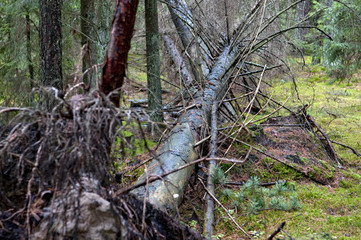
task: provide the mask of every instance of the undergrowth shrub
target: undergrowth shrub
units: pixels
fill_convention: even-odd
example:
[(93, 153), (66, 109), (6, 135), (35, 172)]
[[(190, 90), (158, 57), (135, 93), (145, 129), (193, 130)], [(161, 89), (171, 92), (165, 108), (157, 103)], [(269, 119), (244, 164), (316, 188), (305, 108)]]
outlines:
[(296, 192), (295, 185), (291, 183), (282, 180), (278, 181), (275, 185), (270, 188), (260, 186), (259, 179), (256, 177), (251, 177), (238, 191), (234, 191), (230, 189), (223, 189), (221, 192), (221, 198), (228, 201), (231, 200), (232, 205), (240, 209), (245, 213), (252, 215), (257, 214), (261, 211), (268, 210), (281, 210), (286, 211), (297, 210), (301, 208), (301, 205)]

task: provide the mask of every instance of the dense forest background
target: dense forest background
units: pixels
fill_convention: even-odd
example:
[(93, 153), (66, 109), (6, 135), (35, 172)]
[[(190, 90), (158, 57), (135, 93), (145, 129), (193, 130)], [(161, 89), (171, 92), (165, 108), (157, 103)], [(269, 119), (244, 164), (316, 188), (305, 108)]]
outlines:
[[(167, 139), (179, 138), (174, 145), (191, 145), (199, 150), (195, 168), (195, 172), (178, 176), (184, 187), (181, 193), (172, 192), (175, 207), (160, 203), (173, 218), (211, 239), (272, 239), (276, 236), (283, 239), (359, 239), (361, 222), (359, 201), (361, 196), (361, 79), (360, 71), (361, 45), (361, 2), (357, 0), (327, 0), (233, 1), (227, 0), (139, 1), (133, 33), (126, 31), (125, 38), (131, 39), (131, 48), (124, 64), (125, 78), (116, 88), (122, 88), (120, 98), (107, 89), (104, 69), (113, 46), (109, 43), (114, 36), (113, 25), (119, 1), (79, 0), (23, 0), (0, 0), (0, 91), (2, 175), (0, 186), (5, 186), (8, 172), (14, 172), (14, 178), (20, 178), (16, 193), (7, 194), (8, 189), (0, 189), (5, 202), (1, 204), (0, 229), (7, 233), (8, 221), (25, 221), (27, 235), (40, 240), (45, 235), (31, 235), (36, 224), (31, 223), (31, 209), (45, 209), (47, 205), (39, 205), (35, 193), (29, 195), (36, 178), (34, 172), (28, 178), (26, 194), (18, 189), (27, 174), (26, 163), (34, 169), (40, 166), (43, 144), (37, 151), (19, 147), (10, 154), (9, 146), (23, 143), (19, 136), (29, 129), (42, 132), (42, 127), (35, 130), (25, 125), (20, 135), (10, 130), (18, 120), (13, 112), (30, 110), (24, 121), (40, 116), (42, 122), (49, 115), (49, 119), (68, 118), (62, 111), (68, 107), (74, 110), (70, 123), (78, 115), (76, 102), (82, 103), (78, 122), (69, 125), (79, 124), (79, 130), (85, 137), (76, 136), (76, 140), (59, 139), (68, 123), (56, 121), (65, 128), (46, 132), (58, 137), (50, 138), (49, 143), (60, 141), (62, 149), (54, 147), (54, 153), (43, 154), (75, 157), (80, 164), (66, 163), (60, 172), (50, 170), (49, 175), (60, 174), (54, 182), (39, 174), (47, 183), (39, 187), (37, 196), (42, 199), (49, 189), (66, 195), (59, 185), (66, 173), (65, 167), (90, 171), (98, 177), (100, 189), (112, 189), (102, 195), (111, 202), (112, 190), (117, 197), (130, 191), (141, 199), (146, 198), (149, 190), (148, 181), (157, 182), (168, 171), (154, 172), (159, 178), (146, 176), (159, 158), (165, 166), (171, 154), (183, 157), (177, 150), (164, 151)], [(211, 91), (214, 85), (212, 71), (229, 59), (221, 57), (226, 53), (238, 60), (231, 64), (238, 71), (216, 75), (217, 79), (227, 76), (238, 80), (222, 98), (219, 108), (207, 107), (202, 111), (210, 114), (202, 115), (192, 110), (207, 101), (207, 96), (198, 101), (197, 93)], [(177, 128), (186, 119), (198, 126), (197, 118), (209, 118), (207, 129), (197, 130), (196, 142), (189, 143), (187, 135), (177, 135)], [(142, 212), (139, 223), (130, 226), (145, 238), (157, 239), (158, 231), (145, 220), (146, 216)], [(108, 97), (103, 105), (93, 98), (97, 88)], [(77, 147), (78, 142), (91, 142), (90, 134), (98, 141), (93, 145)], [(89, 155), (73, 154), (73, 149), (89, 148)], [(93, 112), (106, 123), (97, 124), (88, 114)], [(44, 211), (34, 211), (36, 222), (46, 217)], [(21, 194), (28, 196), (22, 202), (12, 203)], [(91, 166), (94, 156), (105, 161)], [(97, 109), (105, 106), (108, 113), (99, 113)], [(7, 162), (7, 154), (12, 155), (14, 164)], [(39, 167), (50, 167), (58, 166), (57, 162)], [(118, 200), (125, 205), (118, 208), (129, 211), (123, 200)], [(145, 203), (136, 206), (145, 211)], [(134, 190), (135, 183), (144, 188)], [(152, 199), (154, 206), (162, 200)], [(116, 121), (110, 115), (120, 117)], [(102, 136), (102, 130), (110, 132)], [(47, 128), (53, 124), (40, 125)], [(229, 47), (237, 50), (225, 51)]]
[[(276, 48), (280, 57), (291, 56), (312, 56), (312, 63), (316, 64), (321, 62), (326, 68), (329, 75), (336, 80), (350, 80), (359, 67), (360, 47), (359, 35), (360, 19), (360, 11), (359, 2), (355, 1), (340, 2), (336, 1), (302, 1), (280, 17), (274, 25), (274, 29), (285, 29), (295, 26), (309, 27), (316, 26), (332, 37), (332, 41), (320, 32), (314, 29), (306, 28), (295, 29), (286, 33), (281, 37), (271, 47)], [(1, 63), (2, 105), (7, 106), (20, 104), (29, 106), (30, 102), (31, 89), (42, 85), (39, 76), (40, 51), (39, 46), (39, 1), (2, 1), (1, 6)], [(64, 1), (62, 5), (61, 13), (62, 37), (62, 85), (65, 89), (68, 85), (94, 74), (86, 74), (82, 77), (83, 72), (91, 66), (97, 66), (98, 71), (103, 62), (109, 37), (109, 31), (113, 13), (114, 1)], [(210, 15), (215, 17), (215, 31), (227, 24), (230, 32), (254, 2), (250, 1), (241, 4), (239, 3), (227, 2), (227, 17), (224, 16), (224, 10), (214, 8), (212, 3), (207, 11)], [(144, 2), (141, 2), (138, 11), (136, 29), (132, 45), (131, 61), (143, 59), (139, 66), (144, 68), (145, 40)], [(159, 3), (160, 34), (170, 34), (174, 31), (167, 21), (167, 9)], [(269, 1), (267, 7), (269, 17), (284, 7), (290, 5), (293, 1)], [(166, 72), (167, 57), (162, 44), (160, 44), (162, 50), (162, 73)], [(24, 94), (11, 94), (11, 90), (17, 93), (20, 88)], [(91, 49), (91, 56), (87, 56), (87, 49)]]

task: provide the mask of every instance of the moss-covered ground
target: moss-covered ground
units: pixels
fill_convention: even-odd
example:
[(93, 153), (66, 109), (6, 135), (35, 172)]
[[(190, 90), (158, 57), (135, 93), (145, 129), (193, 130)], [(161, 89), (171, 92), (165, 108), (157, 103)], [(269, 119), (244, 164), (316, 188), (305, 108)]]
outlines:
[[(357, 73), (351, 79), (340, 82), (336, 81), (332, 78), (326, 75), (326, 70), (322, 65), (310, 65), (310, 58), (306, 58), (306, 66), (296, 68), (295, 74), (298, 91), (299, 100), (292, 81), (286, 81), (282, 79), (275, 79), (273, 82), (273, 88), (269, 88), (269, 91), (274, 93), (275, 98), (281, 101), (286, 99), (285, 92), (292, 93), (292, 96), (287, 105), (294, 106), (294, 110), (305, 104), (309, 105), (307, 112), (326, 130), (329, 137), (333, 140), (343, 143), (352, 147), (356, 150), (361, 150), (361, 76)], [(337, 152), (344, 160), (348, 164), (356, 166), (361, 162), (361, 159), (356, 157), (351, 151), (342, 147), (335, 145)]]
[[(267, 239), (270, 235), (282, 222), (286, 222), (284, 229), (287, 233), (281, 232), (276, 236), (280, 239), (290, 239), (288, 235), (295, 239), (361, 239), (361, 158), (352, 153), (350, 149), (334, 144), (335, 149), (340, 159), (343, 168), (337, 168), (337, 165), (324, 161), (320, 157), (318, 166), (310, 166), (314, 174), (319, 174), (330, 180), (330, 184), (322, 185), (315, 183), (298, 172), (272, 159), (256, 156), (254, 160), (243, 166), (235, 166), (225, 175), (229, 180), (245, 181), (251, 176), (258, 176), (260, 182), (270, 182), (278, 180), (286, 180), (294, 187), (296, 195), (301, 207), (295, 210), (277, 210), (273, 208), (263, 209), (254, 214), (247, 213), (246, 208), (235, 205), (230, 196), (238, 193), (243, 186), (224, 186), (218, 185), (217, 196), (242, 228), (248, 232), (254, 239)], [(304, 105), (308, 104), (307, 111), (323, 129), (331, 140), (348, 145), (361, 153), (361, 75), (355, 75), (352, 79), (341, 82), (336, 82), (330, 77), (326, 75), (326, 69), (321, 65), (310, 65), (310, 59), (306, 57), (306, 66), (301, 67), (297, 59), (290, 60), (294, 72), (297, 85), (297, 93), (292, 80), (273, 77), (272, 86), (267, 89), (268, 93), (273, 95), (274, 99), (280, 102), (284, 101), (291, 95), (287, 104), (292, 110), (296, 111)], [(216, 232), (213, 239), (243, 239), (244, 236), (219, 206), (216, 210)], [(204, 209), (200, 207), (188, 208), (188, 214), (203, 216)], [(193, 218), (185, 218), (184, 222), (199, 230), (202, 222), (198, 224)], [(309, 164), (305, 158), (296, 152), (291, 157), (296, 157), (301, 164)], [(255, 207), (250, 199), (244, 199), (245, 205), (249, 204), (248, 209)], [(234, 151), (237, 153), (248, 150), (236, 145)], [(282, 109), (277, 115), (285, 116), (290, 114)], [(224, 164), (220, 167), (225, 171), (233, 164)], [(272, 106), (265, 110), (271, 112)], [(196, 201), (200, 198), (194, 197), (192, 201)], [(187, 213), (187, 206), (182, 209)], [(265, 201), (271, 199), (264, 196)]]
[[(240, 212), (234, 215), (240, 225), (256, 239), (266, 239), (284, 220), (286, 224), (285, 229), (293, 238), (307, 237), (302, 239), (312, 239), (311, 234), (320, 234), (327, 233), (330, 239), (361, 239), (361, 183), (360, 168), (361, 158), (354, 154), (348, 149), (335, 144), (334, 146), (342, 162), (343, 168), (339, 169), (324, 162), (324, 167), (328, 169), (335, 184), (331, 186), (323, 186), (303, 179), (298, 173), (291, 170), (279, 163), (273, 163), (271, 171), (252, 168), (253, 173), (259, 176), (261, 182), (268, 182), (277, 175), (278, 179), (290, 180), (295, 186), (298, 198), (302, 206), (299, 210), (286, 211), (272, 210), (261, 211), (255, 215), (248, 215)], [(331, 140), (348, 145), (356, 150), (361, 152), (361, 76), (355, 75), (352, 79), (341, 82), (336, 82), (325, 74), (326, 70), (322, 65), (311, 66), (310, 59), (306, 58), (306, 66), (301, 68), (295, 59), (291, 59), (291, 64), (295, 67), (294, 72), (297, 85), (297, 93), (293, 81), (276, 78), (272, 80), (272, 86), (267, 89), (268, 93), (272, 93), (275, 99), (282, 102), (288, 97), (286, 93), (292, 95), (287, 104), (295, 111), (303, 105), (308, 104), (307, 111), (325, 131)], [(223, 226), (232, 224), (222, 220), (217, 226), (217, 235), (221, 233), (224, 239), (239, 239), (239, 231), (235, 228), (225, 227)], [(269, 165), (272, 160), (266, 158), (261, 161), (263, 165)], [(282, 232), (276, 237), (289, 239), (286, 233)], [(231, 209), (235, 209), (225, 201), (223, 202)], [(289, 114), (282, 110), (279, 114), (284, 115)]]

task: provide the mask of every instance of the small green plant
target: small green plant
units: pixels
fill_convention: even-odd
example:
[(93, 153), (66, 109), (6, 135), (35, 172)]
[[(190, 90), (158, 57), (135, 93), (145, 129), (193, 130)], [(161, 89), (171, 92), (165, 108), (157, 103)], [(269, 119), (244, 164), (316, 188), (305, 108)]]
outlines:
[(228, 179), (221, 167), (217, 167), (219, 166), (215, 167), (214, 174), (213, 172), (212, 178), (214, 183), (217, 184), (224, 185), (227, 181)]
[(190, 228), (194, 229), (195, 230), (196, 230), (197, 222), (196, 220), (191, 220), (189, 223)]
[(222, 195), (224, 199), (230, 199), (233, 201), (233, 205), (241, 209), (245, 212), (251, 215), (257, 214), (261, 211), (266, 210), (285, 210), (283, 211), (297, 210), (301, 208), (301, 205), (296, 193), (295, 184), (289, 183), (285, 181), (278, 181), (271, 189), (260, 186), (258, 177), (251, 177), (244, 185), (240, 190), (236, 192), (232, 192), (232, 190), (223, 190)]
[(225, 235), (221, 233), (220, 234), (214, 235), (212, 235), (212, 239), (216, 239), (219, 240), (223, 239)]
[(258, 239), (263, 237), (265, 233), (266, 232), (260, 231), (262, 232), (258, 231), (250, 231), (250, 234), (254, 237), (252, 238)]

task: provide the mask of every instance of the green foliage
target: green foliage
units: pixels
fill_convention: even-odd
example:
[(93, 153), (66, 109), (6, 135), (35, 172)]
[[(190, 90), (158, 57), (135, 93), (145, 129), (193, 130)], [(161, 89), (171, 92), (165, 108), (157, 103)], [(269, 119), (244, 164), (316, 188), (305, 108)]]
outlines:
[[(27, 13), (31, 21), (30, 26), (30, 32), (32, 40), (37, 39), (37, 32), (34, 26), (37, 22), (37, 1), (33, 0), (25, 1), (20, 1), (10, 0), (0, 2), (0, 88), (0, 105), (15, 106), (13, 105), (22, 106), (26, 105), (30, 102), (29, 93), (31, 92), (30, 85), (28, 67), (30, 63), (27, 58), (27, 53), (26, 22), (25, 17)], [(31, 59), (34, 64), (37, 53), (33, 50), (31, 54)], [(37, 42), (33, 41), (30, 45), (31, 49), (37, 49)], [(36, 66), (34, 66), (35, 74), (37, 71)], [(24, 94), (17, 94), (20, 92)]]
[[(360, 19), (361, 11), (361, 0), (354, 0), (350, 1), (345, 1), (348, 7), (338, 2), (334, 1), (332, 5), (323, 12), (325, 13), (321, 15), (318, 21), (320, 27), (333, 38), (333, 41), (323, 39), (323, 46), (317, 49), (319, 53), (324, 59), (324, 63), (328, 68), (329, 74), (338, 80), (342, 80), (346, 78), (350, 78), (361, 66), (361, 23)], [(318, 1), (314, 1), (314, 3), (317, 11), (325, 7), (323, 4)]]
[(212, 176), (213, 182), (216, 184), (224, 185), (227, 181), (228, 179), (221, 167), (216, 166), (214, 170), (214, 172)]
[(261, 211), (266, 210), (285, 210), (283, 211), (297, 210), (301, 208), (301, 205), (296, 193), (295, 186), (294, 184), (291, 184), (285, 181), (279, 181), (270, 189), (260, 186), (258, 177), (251, 177), (241, 188), (239, 191), (234, 192), (228, 189), (222, 191), (222, 196), (226, 199), (231, 199), (233, 205), (236, 207), (241, 209), (248, 214), (252, 215), (257, 214)]

